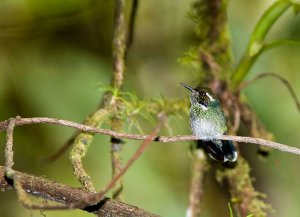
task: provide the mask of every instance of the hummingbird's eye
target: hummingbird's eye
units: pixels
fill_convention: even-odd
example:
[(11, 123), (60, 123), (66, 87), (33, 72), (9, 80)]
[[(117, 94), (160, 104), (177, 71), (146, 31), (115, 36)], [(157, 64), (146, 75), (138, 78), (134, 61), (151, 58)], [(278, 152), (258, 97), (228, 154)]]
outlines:
[(203, 87), (193, 89), (191, 96), (194, 101), (195, 102), (199, 103), (201, 107), (205, 110), (208, 108), (209, 104), (215, 102), (216, 100), (216, 98), (214, 94), (212, 93), (211, 89)]

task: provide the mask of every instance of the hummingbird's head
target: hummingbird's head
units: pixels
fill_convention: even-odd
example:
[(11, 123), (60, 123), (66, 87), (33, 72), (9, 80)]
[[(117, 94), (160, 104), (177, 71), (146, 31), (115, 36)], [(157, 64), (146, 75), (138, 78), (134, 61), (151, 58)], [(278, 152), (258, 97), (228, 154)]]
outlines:
[(218, 99), (211, 89), (206, 87), (201, 87), (193, 88), (183, 83), (179, 83), (186, 88), (191, 91), (190, 98), (191, 103), (196, 105), (199, 104), (199, 105), (202, 109), (207, 110), (210, 105), (218, 104), (219, 103)]

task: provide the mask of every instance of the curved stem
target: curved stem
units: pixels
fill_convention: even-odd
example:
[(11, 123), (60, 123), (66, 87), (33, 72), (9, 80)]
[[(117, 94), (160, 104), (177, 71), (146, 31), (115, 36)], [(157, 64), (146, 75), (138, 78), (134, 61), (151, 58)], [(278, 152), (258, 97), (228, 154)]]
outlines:
[(270, 72), (265, 72), (267, 73), (262, 73), (258, 75), (252, 79), (244, 82), (240, 84), (237, 88), (237, 92), (239, 92), (253, 82), (257, 80), (268, 76), (272, 76), (278, 79), (285, 85), (293, 99), (295, 103), (299, 113), (300, 111), (300, 102), (295, 91), (294, 90), (288, 80), (287, 80), (281, 76), (277, 74)]
[(251, 36), (247, 47), (242, 58), (235, 69), (232, 75), (231, 79), (233, 88), (236, 88), (248, 73), (253, 65), (262, 49), (264, 40), (266, 36), (270, 29), (278, 18), (293, 4), (288, 1), (281, 0), (283, 1), (277, 1), (273, 4), (270, 7), (263, 15), (255, 27)]

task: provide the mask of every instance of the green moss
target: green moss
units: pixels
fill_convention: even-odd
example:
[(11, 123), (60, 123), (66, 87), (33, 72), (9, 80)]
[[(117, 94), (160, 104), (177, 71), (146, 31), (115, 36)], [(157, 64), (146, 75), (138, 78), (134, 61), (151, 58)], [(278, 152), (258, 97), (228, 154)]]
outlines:
[(209, 81), (216, 76), (222, 80), (224, 80), (228, 78), (231, 71), (232, 55), (230, 47), (229, 33), (228, 32), (226, 11), (228, 2), (225, 0), (222, 1), (218, 0), (195, 0), (192, 4), (188, 14), (190, 18), (195, 24), (195, 31), (198, 44), (187, 51), (179, 61), (183, 64), (192, 66), (197, 72), (197, 78), (200, 85), (205, 82)]
[(252, 184), (253, 180), (250, 174), (250, 170), (251, 170), (247, 161), (241, 157), (237, 163), (236, 168), (232, 169), (221, 170), (217, 170), (216, 177), (219, 183), (224, 183), (222, 182), (226, 180), (230, 189), (231, 193), (231, 201), (235, 206), (239, 213), (243, 215), (246, 215), (250, 213), (256, 216), (267, 216), (267, 213), (272, 211), (271, 206), (264, 201), (265, 195), (255, 190)]

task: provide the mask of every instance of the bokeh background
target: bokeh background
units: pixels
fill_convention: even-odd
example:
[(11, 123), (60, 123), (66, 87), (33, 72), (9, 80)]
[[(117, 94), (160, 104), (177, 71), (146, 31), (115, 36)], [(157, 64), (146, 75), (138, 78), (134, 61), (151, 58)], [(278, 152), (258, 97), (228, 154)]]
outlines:
[[(110, 0), (67, 0), (63, 1), (17, 0), (0, 0), (0, 121), (18, 115), (23, 117), (46, 116), (82, 122), (88, 114), (95, 110), (100, 101), (103, 92), (98, 85), (110, 83), (112, 68), (111, 49), (114, 3)], [(188, 97), (186, 92), (178, 83), (183, 82), (194, 85), (195, 75), (190, 68), (182, 66), (178, 61), (189, 48), (195, 44), (194, 27), (187, 15), (191, 1), (166, 0), (162, 1), (140, 1), (136, 24), (134, 43), (128, 55), (124, 90), (136, 92), (141, 99), (154, 98), (164, 96), (170, 98), (181, 98)], [(153, 143), (124, 177), (125, 193), (125, 201), (163, 216), (184, 216), (186, 211), (190, 177), (190, 159), (188, 153), (189, 143)], [(15, 169), (42, 176), (75, 186), (80, 186), (73, 176), (67, 152), (58, 160), (47, 165), (42, 161), (61, 147), (75, 131), (61, 126), (36, 125), (19, 127), (15, 130)], [(245, 145), (244, 153), (251, 164), (254, 184), (258, 190), (267, 194), (267, 200), (276, 211), (269, 216), (278, 216), (294, 217), (299, 216), (300, 187), (299, 156), (273, 151), (268, 158), (263, 160), (257, 157), (255, 146)], [(244, 92), (250, 103), (266, 126), (276, 136), (276, 141), (300, 147), (299, 114), (289, 93), (281, 83), (273, 78), (265, 78), (252, 84)], [(228, 11), (233, 53), (237, 62), (245, 47), (252, 29), (263, 12), (273, 1), (269, 0), (230, 0)], [(292, 46), (284, 46), (265, 53), (257, 62), (248, 77), (250, 78), (261, 72), (275, 72), (289, 80), (299, 97), (300, 93), (300, 47)], [(105, 136), (97, 136), (84, 161), (86, 168), (99, 190), (111, 178), (110, 163), (109, 138)], [(205, 180), (205, 198), (202, 206), (204, 211), (203, 217), (229, 216), (227, 205), (229, 197), (225, 190), (214, 181), (214, 172), (210, 171)], [(27, 210), (19, 204), (15, 191), (0, 192), (0, 216), (12, 217), (25, 216), (93, 216), (82, 211), (62, 211), (44, 212)], [(267, 39), (284, 38), (300, 38), (300, 18), (290, 10), (273, 27)], [(188, 115), (172, 119), (171, 124), (174, 134), (189, 134)], [(139, 143), (127, 140), (123, 154), (124, 162), (133, 153)], [(4, 154), (5, 132), (0, 133), (0, 147), (2, 151), (0, 163), (4, 165)], [(150, 132), (152, 124), (142, 123), (143, 132)], [(169, 134), (166, 129), (162, 134)]]

